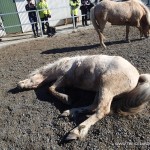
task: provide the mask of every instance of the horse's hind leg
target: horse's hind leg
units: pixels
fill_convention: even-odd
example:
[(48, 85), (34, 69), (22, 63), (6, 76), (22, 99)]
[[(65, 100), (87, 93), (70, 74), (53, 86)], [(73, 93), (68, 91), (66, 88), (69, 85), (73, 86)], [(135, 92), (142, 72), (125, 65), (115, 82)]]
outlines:
[(106, 21), (102, 20), (99, 22), (98, 21), (99, 27), (98, 32), (97, 30), (99, 37), (100, 43), (106, 50), (106, 45), (105, 45), (103, 40), (105, 39), (104, 34), (103, 36), (103, 31), (105, 27), (106, 23)]
[(73, 108), (69, 110), (64, 111), (61, 115), (62, 116), (66, 116), (64, 117), (69, 116), (74, 117), (78, 114), (82, 113), (86, 113), (95, 112), (97, 107), (98, 101), (98, 92), (95, 97), (94, 101), (91, 105), (83, 107), (77, 108)]
[(61, 76), (63, 77), (58, 78), (55, 83), (51, 86), (49, 88), (50, 93), (56, 97), (64, 103), (66, 104), (70, 104), (71, 102), (70, 97), (69, 99), (68, 95), (61, 93), (57, 91), (56, 90), (61, 87), (65, 87), (66, 86), (65, 77)]
[(106, 45), (104, 43), (103, 39), (105, 38), (101, 31), (99, 31), (99, 37), (100, 43), (106, 50)]
[(17, 88), (26, 89), (30, 89), (37, 88), (44, 80), (45, 79), (42, 74), (38, 73), (40, 74), (36, 74), (31, 76), (27, 79), (23, 80), (19, 82), (18, 82), (17, 86), (19, 87)]
[(83, 122), (78, 126), (71, 131), (70, 132), (66, 139), (67, 140), (71, 140), (79, 138), (81, 139), (85, 137), (90, 127), (95, 124), (95, 123), (101, 119), (110, 112), (110, 108), (113, 97), (113, 96), (110, 91), (106, 88), (103, 88), (102, 91), (99, 91), (98, 102), (96, 113), (95, 113), (86, 120)]

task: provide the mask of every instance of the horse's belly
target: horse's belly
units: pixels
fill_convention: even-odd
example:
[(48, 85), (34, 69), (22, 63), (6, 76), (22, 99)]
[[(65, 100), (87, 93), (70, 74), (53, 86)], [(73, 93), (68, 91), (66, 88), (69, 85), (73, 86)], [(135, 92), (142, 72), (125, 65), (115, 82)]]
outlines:
[(130, 24), (130, 22), (126, 20), (118, 19), (113, 19), (115, 20), (109, 19), (108, 22), (109, 22), (113, 25), (126, 25)]
[(71, 86), (81, 89), (89, 91), (98, 91), (99, 83), (100, 79), (98, 74), (92, 71), (92, 73), (90, 70), (86, 69), (87, 70), (82, 70), (80, 73), (79, 70), (76, 70), (71, 77), (70, 75), (68, 76), (67, 77), (68, 80), (71, 84)]
[(74, 87), (84, 90), (91, 91), (95, 91), (95, 92), (99, 90), (99, 82), (97, 82), (90, 80), (84, 80), (80, 82), (74, 82)]

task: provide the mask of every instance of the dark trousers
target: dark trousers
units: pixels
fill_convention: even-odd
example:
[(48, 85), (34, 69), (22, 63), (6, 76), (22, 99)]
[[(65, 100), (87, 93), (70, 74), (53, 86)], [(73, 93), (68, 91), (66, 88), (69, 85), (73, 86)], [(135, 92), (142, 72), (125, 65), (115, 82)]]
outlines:
[(32, 27), (32, 30), (34, 34), (35, 36), (37, 32), (38, 35), (38, 29), (37, 18), (35, 17), (29, 17), (30, 22)]
[[(45, 22), (48, 22), (48, 17), (45, 16), (44, 18), (40, 18), (42, 22), (42, 31), (43, 31), (43, 33), (45, 33)], [(46, 21), (44, 22), (44, 21)]]
[(87, 25), (87, 16), (88, 10), (86, 8), (84, 9), (85, 8), (81, 9), (81, 14), (85, 16), (82, 16), (82, 24), (83, 26)]
[(77, 16), (75, 14), (74, 19), (75, 23), (75, 27), (77, 27)]

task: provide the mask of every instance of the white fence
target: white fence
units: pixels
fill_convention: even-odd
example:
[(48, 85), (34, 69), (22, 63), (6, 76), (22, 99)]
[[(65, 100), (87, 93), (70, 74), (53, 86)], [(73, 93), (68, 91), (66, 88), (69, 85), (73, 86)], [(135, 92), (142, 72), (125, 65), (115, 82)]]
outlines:
[[(74, 19), (74, 17), (72, 18), (70, 14), (69, 0), (68, 2), (68, 0), (62, 0), (62, 4), (69, 4), (67, 5), (66, 5), (59, 7), (61, 5), (60, 0), (58, 4), (55, 8), (50, 8), (52, 13), (52, 18), (51, 18), (47, 21), (49, 22), (51, 26), (55, 26), (59, 25), (64, 24), (64, 20), (68, 18), (70, 18)], [(20, 19), (21, 24), (17, 24), (12, 26), (6, 26), (4, 27), (4, 31), (0, 29), (0, 36), (4, 36), (6, 34), (5, 31), (6, 28), (12, 28), (17, 26), (21, 26), (22, 28), (22, 32), (32, 31), (31, 30), (31, 23), (29, 21), (27, 13), (29, 12), (25, 11), (25, 7), (24, 5), (20, 5), (20, 3), (16, 4), (18, 12), (7, 13), (5, 14), (0, 14), (0, 16), (15, 14), (18, 14)], [(40, 30), (41, 28), (41, 21), (39, 17), (39, 15), (37, 15), (38, 20), (39, 28)], [(150, 0), (143, 0), (145, 4), (150, 5)], [(79, 13), (78, 17), (80, 18), (81, 17), (81, 13), (79, 9)], [(95, 0), (91, 0), (93, 3), (97, 1)], [(0, 18), (0, 23), (2, 23), (1, 16)], [(53, 6), (54, 4), (53, 5), (54, 1), (53, 3), (50, 4), (48, 4)], [(37, 9), (37, 14), (38, 14), (39, 9), (38, 11)], [(56, 3), (56, 1), (57, 1), (59, 0), (57, 0), (54, 2)], [(73, 27), (74, 29), (74, 25), (73, 23)], [(24, 10), (24, 11), (22, 11), (20, 10)], [(42, 29), (41, 32), (42, 34)], [(19, 0), (18, 2), (20, 2)], [(63, 16), (62, 14), (63, 12)], [(73, 22), (74, 24), (74, 21)]]
[[(63, 10), (64, 16), (65, 17), (58, 18), (60, 17), (54, 18), (52, 15), (52, 18), (49, 18), (48, 21), (51, 27), (52, 26), (55, 24), (56, 26), (59, 25), (64, 24), (64, 20), (66, 19), (70, 19), (72, 20), (73, 30), (75, 27), (75, 20), (74, 22), (75, 17), (70, 15), (69, 17), (66, 12), (66, 16)], [(29, 27), (29, 29), (22, 32), (24, 32), (31, 31), (31, 22), (30, 24), (28, 17), (26, 20), (21, 22), (21, 24), (16, 24), (11, 26), (7, 26), (3, 27), (4, 31), (1, 30), (0, 31), (0, 36), (2, 36), (6, 34), (3, 32), (6, 30), (4, 29), (16, 27), (18, 26), (22, 26), (21, 27), (25, 26)], [(10, 13), (0, 14), (0, 16), (5, 16), (10, 15), (17, 14), (21, 16), (22, 14), (26, 14), (30, 12), (34, 12), (32, 11), (22, 11), (18, 12), (14, 12)], [(42, 35), (43, 35), (41, 24), (42, 22), (40, 19), (39, 14), (38, 12), (42, 10), (45, 10), (43, 9), (39, 10), (35, 10), (37, 15), (37, 20), (38, 20), (37, 22)], [(68, 10), (70, 11), (70, 7), (66, 6), (68, 7), (63, 6), (65, 7), (54, 8), (50, 10), (54, 11), (52, 12), (59, 10), (60, 12), (60, 8), (62, 11), (63, 9)], [(76, 17), (80, 17), (82, 16), (80, 12), (79, 15)], [(62, 23), (59, 22), (62, 21)], [(57, 25), (56, 23), (57, 21)]]

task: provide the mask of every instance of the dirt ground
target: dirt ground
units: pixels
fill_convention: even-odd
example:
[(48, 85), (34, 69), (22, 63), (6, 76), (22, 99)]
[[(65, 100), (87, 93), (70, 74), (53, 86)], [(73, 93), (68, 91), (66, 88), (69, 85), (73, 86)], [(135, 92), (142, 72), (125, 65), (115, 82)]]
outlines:
[(26, 77), (29, 73), (35, 69), (59, 58), (65, 56), (86, 55), (99, 54), (118, 55), (122, 56), (128, 60), (134, 65), (136, 66), (140, 73), (150, 73), (150, 39), (139, 40), (139, 33), (137, 29), (131, 28), (130, 36), (131, 42), (127, 44), (124, 40), (125, 34), (125, 27), (112, 26), (105, 28), (104, 34), (106, 38), (105, 42), (107, 46), (106, 50), (99, 46), (98, 36), (95, 30), (91, 29), (77, 31), (79, 32), (63, 35), (57, 35), (52, 38), (45, 38), (9, 46), (0, 49), (0, 127), (0, 150), (92, 150), (131, 149), (146, 150), (150, 149), (150, 119), (149, 121), (150, 111), (148, 106), (143, 113), (135, 116), (125, 117), (119, 116), (115, 114), (109, 115), (94, 125), (90, 130), (86, 138), (82, 141), (78, 140), (69, 142), (63, 142), (64, 135), (85, 119), (85, 114), (74, 119), (64, 118), (58, 116), (65, 110), (72, 107), (78, 107), (81, 105), (88, 105), (94, 97), (94, 93), (73, 89), (66, 89), (65, 92), (69, 94), (74, 101), (73, 106), (67, 106), (52, 96), (48, 91), (48, 84), (38, 89), (34, 90), (21, 91), (16, 88), (16, 83)]

